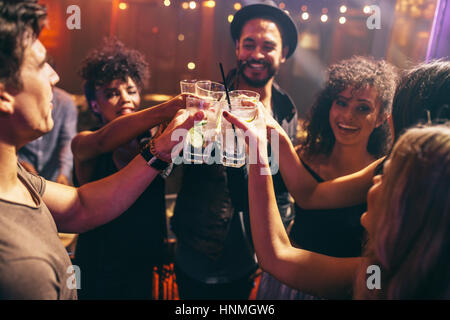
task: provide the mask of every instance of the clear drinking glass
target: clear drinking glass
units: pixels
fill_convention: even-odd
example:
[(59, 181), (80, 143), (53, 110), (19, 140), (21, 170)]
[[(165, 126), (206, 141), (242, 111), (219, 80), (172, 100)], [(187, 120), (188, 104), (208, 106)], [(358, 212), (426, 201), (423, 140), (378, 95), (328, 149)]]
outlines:
[(195, 85), (196, 96), (191, 96), (186, 98), (186, 109), (192, 114), (202, 109), (206, 115), (205, 119), (197, 123), (189, 130), (184, 144), (183, 155), (183, 161), (186, 163), (194, 163), (199, 164), (204, 163), (211, 164), (215, 162), (220, 164), (220, 146), (218, 138), (220, 131), (219, 118), (220, 105), (217, 101), (224, 97), (225, 91), (224, 86), (215, 82), (206, 80), (202, 81), (197, 81)]
[[(227, 120), (223, 118), (221, 121), (221, 141), (220, 139), (222, 154), (222, 163), (224, 166), (237, 167), (242, 167), (246, 161), (246, 155), (245, 134), (243, 130), (236, 127)], [(222, 109), (228, 111), (240, 119), (249, 123), (255, 120), (257, 113), (257, 100), (251, 99), (232, 99), (230, 95), (231, 106), (227, 101), (221, 101)]]
[(181, 93), (185, 93), (194, 94), (196, 93), (195, 89), (196, 91), (195, 85), (198, 80), (190, 80), (186, 79), (180, 81), (180, 85)]

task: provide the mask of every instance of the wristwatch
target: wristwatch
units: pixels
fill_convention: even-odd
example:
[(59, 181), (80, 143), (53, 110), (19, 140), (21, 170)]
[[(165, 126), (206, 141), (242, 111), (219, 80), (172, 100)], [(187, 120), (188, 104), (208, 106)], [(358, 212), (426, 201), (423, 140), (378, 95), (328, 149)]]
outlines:
[(150, 167), (152, 167), (159, 171), (163, 171), (169, 167), (170, 163), (162, 160), (156, 157), (151, 151), (150, 147), (150, 143), (147, 143), (142, 149), (140, 153)]

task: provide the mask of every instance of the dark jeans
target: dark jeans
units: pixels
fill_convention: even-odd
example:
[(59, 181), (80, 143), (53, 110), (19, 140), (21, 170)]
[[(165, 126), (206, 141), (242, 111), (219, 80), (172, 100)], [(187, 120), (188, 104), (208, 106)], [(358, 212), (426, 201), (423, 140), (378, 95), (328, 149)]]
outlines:
[(253, 273), (247, 276), (228, 283), (218, 284), (207, 284), (194, 279), (187, 275), (176, 266), (175, 265), (176, 280), (178, 287), (179, 296), (181, 300), (248, 300), (250, 293), (254, 286)]

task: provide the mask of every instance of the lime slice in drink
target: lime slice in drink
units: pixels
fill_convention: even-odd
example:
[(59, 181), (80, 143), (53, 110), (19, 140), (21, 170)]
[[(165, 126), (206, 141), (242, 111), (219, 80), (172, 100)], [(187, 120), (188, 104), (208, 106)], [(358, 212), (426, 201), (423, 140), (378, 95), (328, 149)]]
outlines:
[(254, 115), (251, 119), (245, 120), (245, 121), (249, 123), (253, 121), (256, 117), (256, 111)]
[(195, 126), (188, 131), (188, 138), (191, 145), (195, 148), (201, 148), (203, 145), (204, 139), (202, 133), (195, 129)]

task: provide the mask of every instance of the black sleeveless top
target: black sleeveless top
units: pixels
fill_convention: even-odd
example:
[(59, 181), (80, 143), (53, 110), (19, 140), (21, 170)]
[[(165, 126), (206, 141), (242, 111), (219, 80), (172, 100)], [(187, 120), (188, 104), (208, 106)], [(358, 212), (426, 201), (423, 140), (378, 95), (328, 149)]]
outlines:
[[(80, 268), (82, 273), (79, 299), (152, 299), (152, 274), (153, 266), (162, 264), (164, 259), (164, 239), (167, 233), (164, 195), (165, 181), (158, 175), (130, 208), (117, 218), (103, 225), (79, 235), (74, 261)], [(108, 176), (118, 171), (114, 163), (112, 153), (99, 155), (91, 182)], [(128, 188), (125, 184), (122, 188)]]
[[(295, 246), (311, 251), (331, 256), (340, 257), (356, 257), (361, 255), (363, 241), (364, 239), (364, 229), (360, 223), (360, 217), (366, 210), (366, 203), (358, 205), (343, 208), (320, 210), (307, 210), (300, 208), (296, 203), (295, 208), (295, 219), (290, 233), (290, 237)], [(319, 182), (325, 181), (315, 172), (301, 159), (304, 166), (315, 179)]]

